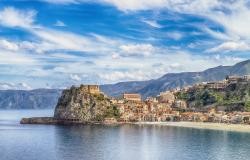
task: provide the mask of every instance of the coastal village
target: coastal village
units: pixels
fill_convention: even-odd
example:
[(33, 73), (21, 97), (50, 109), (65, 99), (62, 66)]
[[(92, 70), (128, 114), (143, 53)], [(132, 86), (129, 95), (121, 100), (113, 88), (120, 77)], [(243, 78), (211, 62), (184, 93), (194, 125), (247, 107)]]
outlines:
[[(198, 122), (226, 123), (229, 124), (250, 124), (250, 75), (244, 76), (227, 76), (224, 81), (219, 81), (195, 84), (191, 86), (169, 90), (161, 93), (155, 97), (148, 97), (144, 100), (141, 95), (137, 93), (125, 93), (120, 97), (110, 97), (101, 92), (99, 85), (81, 85), (78, 87), (73, 86), (69, 89), (64, 90), (55, 109), (54, 117), (23, 118), (20, 123), (25, 124), (72, 124), (76, 123), (80, 124), (85, 123), (104, 123), (108, 124), (113, 123), (155, 122), (177, 122), (181, 121)], [(193, 106), (193, 103), (179, 95), (186, 95), (196, 93), (204, 93), (202, 100), (209, 101), (213, 100), (211, 103), (205, 103), (205, 105), (199, 102)], [(220, 94), (224, 94), (227, 98), (227, 94), (235, 93), (237, 86), (243, 88), (243, 90), (239, 90), (239, 93), (228, 98), (230, 103), (227, 100), (223, 101)], [(244, 95), (242, 99), (237, 99), (236, 95)], [(214, 94), (211, 99), (211, 93)], [(236, 98), (237, 101), (231, 101)], [(230, 90), (231, 87), (235, 90)], [(219, 99), (216, 101), (213, 99)]]
[[(225, 80), (221, 81), (202, 83), (196, 84), (192, 86), (185, 87), (181, 89), (177, 89), (161, 92), (158, 96), (154, 97), (149, 97), (143, 100), (140, 94), (136, 93), (124, 93), (121, 98), (111, 98), (112, 104), (116, 105), (119, 110), (120, 114), (120, 119), (109, 118), (105, 118), (107, 122), (111, 121), (130, 122), (143, 122), (147, 121), (152, 122), (181, 121), (204, 122), (226, 123), (241, 124), (250, 124), (250, 112), (244, 111), (239, 111), (227, 112), (222, 110), (218, 110), (214, 107), (210, 107), (205, 110), (191, 110), (185, 100), (181, 100), (176, 97), (177, 93), (182, 91), (187, 92), (197, 89), (202, 89), (206, 88), (214, 90), (221, 90), (225, 89), (228, 85), (236, 83), (246, 83), (250, 82), (250, 75), (244, 76), (227, 76)], [(95, 88), (95, 93), (99, 94), (99, 88), (97, 85)]]

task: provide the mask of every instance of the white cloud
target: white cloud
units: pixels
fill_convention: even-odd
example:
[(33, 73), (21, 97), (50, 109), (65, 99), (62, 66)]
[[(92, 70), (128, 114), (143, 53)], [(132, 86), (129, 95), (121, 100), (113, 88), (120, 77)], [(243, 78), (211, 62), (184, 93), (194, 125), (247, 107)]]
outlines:
[(230, 40), (230, 37), (225, 33), (217, 31), (215, 31), (206, 26), (202, 25), (198, 26), (195, 27), (197, 27), (204, 31), (206, 33), (207, 33), (213, 37), (220, 40)]
[(33, 88), (26, 83), (18, 83), (17, 86), (17, 88), (24, 90), (31, 90)]
[(113, 53), (112, 55), (112, 59), (119, 59), (120, 57), (118, 53)]
[(175, 40), (179, 40), (183, 38), (183, 33), (177, 32), (169, 32), (165, 34), (168, 36), (166, 37), (168, 37)]
[(108, 3), (113, 5), (117, 7), (119, 9), (123, 11), (128, 11), (143, 10), (159, 8), (161, 8), (166, 4), (167, 0), (136, 0), (99, 0), (102, 2)]
[(7, 7), (0, 11), (0, 24), (5, 25), (3, 26), (13, 27), (17, 27), (30, 28), (34, 21), (34, 17), (36, 16), (36, 12), (33, 10), (28, 10), (24, 12), (19, 10), (17, 10), (11, 7)]
[(81, 77), (80, 79), (79, 75), (75, 74), (71, 74), (70, 77), (71, 80), (77, 81), (81, 81)]
[(118, 48), (120, 48), (120, 52), (121, 56), (148, 56), (154, 53), (157, 49), (153, 46), (150, 44), (130, 44), (128, 45), (122, 45)]
[(60, 4), (64, 4), (77, 3), (80, 1), (78, 0), (41, 0), (39, 1), (44, 1), (49, 3)]
[(0, 39), (0, 47), (1, 49), (10, 50), (17, 51), (19, 48), (17, 44), (9, 41), (5, 39)]
[(151, 78), (149, 74), (149, 72), (139, 71), (130, 71), (132, 72), (126, 71), (125, 72), (119, 71), (114, 71), (116, 72), (106, 73), (101, 73), (100, 72), (99, 77), (105, 81), (112, 82), (120, 81), (125, 80), (142, 80), (149, 79)]
[(230, 42), (225, 42), (221, 44), (220, 45), (213, 48), (207, 50), (207, 52), (222, 52), (237, 51), (246, 51), (250, 50), (250, 44), (244, 43), (246, 42), (232, 42), (228, 41)]
[(55, 24), (53, 25), (56, 26), (61, 27), (65, 27), (66, 25), (64, 22), (57, 20)]
[(31, 90), (32, 88), (32, 87), (25, 83), (16, 83), (18, 84), (14, 83), (0, 83), (0, 90)]
[(56, 50), (58, 49), (78, 51), (90, 51), (94, 48), (95, 42), (90, 41), (88, 38), (78, 35), (77, 35), (73, 33), (58, 31), (50, 29), (42, 28), (43, 29), (38, 29), (32, 30), (32, 33), (37, 36), (42, 40), (41, 47), (42, 50)]
[(18, 53), (10, 51), (2, 50), (0, 53), (0, 64), (17, 65), (30, 65), (35, 64), (38, 62), (30, 56), (23, 53)]

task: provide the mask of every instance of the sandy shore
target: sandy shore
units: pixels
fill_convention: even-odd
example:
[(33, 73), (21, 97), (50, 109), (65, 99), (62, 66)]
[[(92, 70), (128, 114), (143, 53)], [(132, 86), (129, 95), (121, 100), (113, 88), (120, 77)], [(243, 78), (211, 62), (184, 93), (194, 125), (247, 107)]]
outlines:
[(250, 125), (238, 124), (233, 124), (215, 123), (211, 123), (193, 122), (139, 122), (135, 124), (146, 125), (152, 125), (169, 126), (182, 127), (191, 128), (204, 129), (219, 130), (228, 131), (245, 132), (249, 132), (250, 134)]

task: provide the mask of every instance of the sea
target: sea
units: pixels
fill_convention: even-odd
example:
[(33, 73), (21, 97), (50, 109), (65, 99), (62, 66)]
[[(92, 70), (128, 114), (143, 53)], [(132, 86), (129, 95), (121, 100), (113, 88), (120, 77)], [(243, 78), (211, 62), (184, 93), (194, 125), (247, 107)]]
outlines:
[(22, 117), (53, 116), (53, 110), (0, 110), (0, 160), (250, 160), (250, 133), (245, 133), (186, 128), (171, 127), (169, 126), (145, 125), (115, 125), (111, 126), (99, 125), (85, 125), (67, 126), (45, 125), (22, 125), (18, 123)]

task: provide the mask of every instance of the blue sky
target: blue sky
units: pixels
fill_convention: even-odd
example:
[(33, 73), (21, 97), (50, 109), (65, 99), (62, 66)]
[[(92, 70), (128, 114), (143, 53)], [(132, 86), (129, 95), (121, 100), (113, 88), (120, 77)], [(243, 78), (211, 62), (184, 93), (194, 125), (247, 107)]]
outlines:
[(0, 89), (19, 88), (63, 88), (73, 84), (88, 83), (100, 84), (134, 80), (146, 80), (159, 77), (167, 73), (190, 71), (199, 71), (220, 65), (231, 65), (249, 58), (250, 43), (249, 39), (250, 33), (250, 9), (248, 0), (139, 0), (25, 0), (0, 0)]

